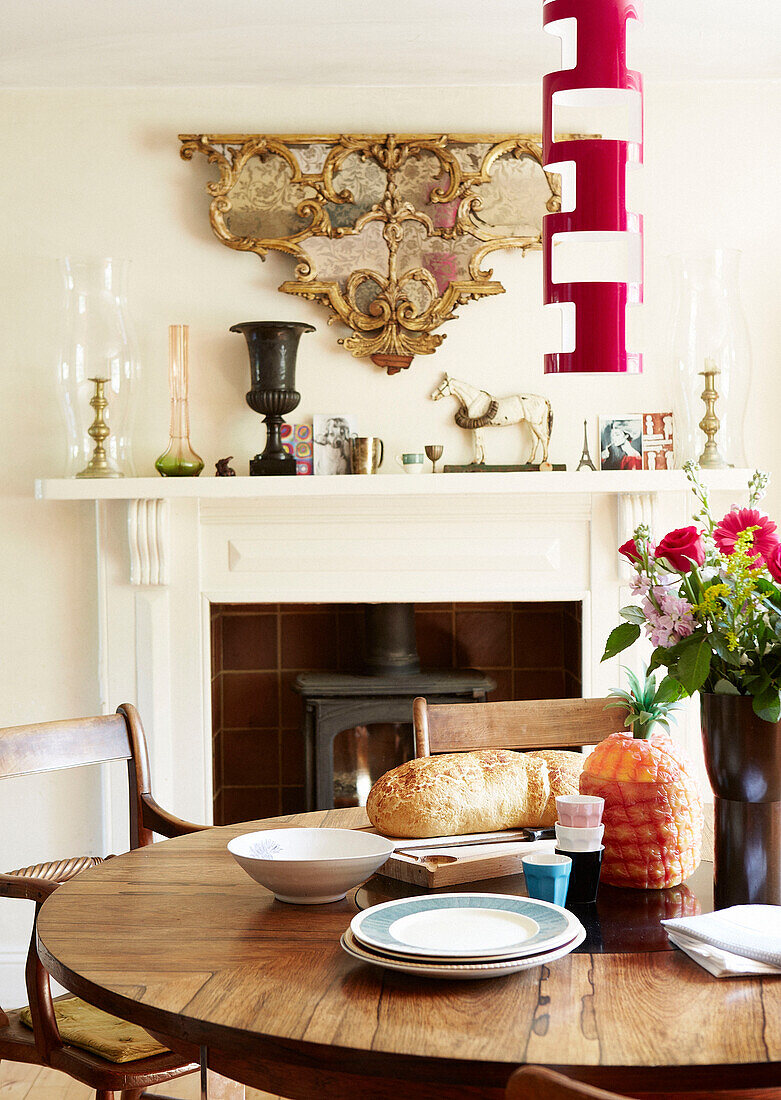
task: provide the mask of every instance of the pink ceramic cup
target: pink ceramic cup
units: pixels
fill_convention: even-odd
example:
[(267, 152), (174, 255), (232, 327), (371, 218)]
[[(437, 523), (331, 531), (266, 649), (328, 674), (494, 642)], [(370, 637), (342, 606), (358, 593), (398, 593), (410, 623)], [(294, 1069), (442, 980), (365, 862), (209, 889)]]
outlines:
[(604, 806), (604, 799), (598, 796), (582, 795), (566, 795), (556, 797), (556, 805), (559, 822), (567, 828), (593, 828), (600, 825)]

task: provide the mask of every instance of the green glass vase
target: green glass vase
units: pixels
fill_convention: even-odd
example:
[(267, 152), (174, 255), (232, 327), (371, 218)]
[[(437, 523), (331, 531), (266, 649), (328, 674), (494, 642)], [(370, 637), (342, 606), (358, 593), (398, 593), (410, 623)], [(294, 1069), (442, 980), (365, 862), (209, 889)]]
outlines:
[(189, 325), (170, 325), (169, 330), (169, 379), (171, 407), (170, 438), (168, 448), (155, 462), (155, 467), (161, 476), (170, 477), (199, 476), (205, 463), (190, 445), (189, 434), (188, 379), (189, 344)]

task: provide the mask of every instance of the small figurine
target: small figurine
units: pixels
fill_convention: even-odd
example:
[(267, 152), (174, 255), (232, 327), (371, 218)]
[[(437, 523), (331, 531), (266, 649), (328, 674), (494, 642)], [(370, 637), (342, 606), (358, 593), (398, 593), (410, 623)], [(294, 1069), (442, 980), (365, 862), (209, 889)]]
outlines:
[(591, 457), (589, 452), (587, 426), (587, 421), (584, 419), (584, 441), (582, 454), (579, 463), (577, 467), (577, 471), (586, 468), (596, 472), (596, 468)]
[(229, 462), (232, 460), (233, 456), (229, 456), (216, 461), (216, 476), (221, 477), (237, 476), (235, 470), (229, 466)]
[(548, 450), (553, 420), (550, 402), (542, 396), (529, 394), (518, 394), (497, 399), (486, 391), (445, 375), (443, 381), (430, 396), (432, 400), (439, 400), (448, 395), (455, 397), (459, 404), (455, 419), (457, 426), (474, 431), (474, 453), (473, 467), (485, 466), (485, 454), (481, 432), (484, 427), (527, 424), (532, 434), (532, 447), (528, 462), (534, 466), (539, 445), (543, 454), (539, 467), (540, 471), (553, 469), (548, 460)]

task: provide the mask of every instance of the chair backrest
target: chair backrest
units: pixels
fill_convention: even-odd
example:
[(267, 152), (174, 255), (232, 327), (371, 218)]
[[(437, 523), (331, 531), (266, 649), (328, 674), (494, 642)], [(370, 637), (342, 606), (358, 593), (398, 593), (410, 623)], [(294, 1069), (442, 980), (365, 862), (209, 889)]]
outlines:
[(532, 749), (574, 747), (597, 744), (612, 733), (623, 728), (623, 713), (614, 709), (605, 710), (608, 698), (583, 699), (579, 698), (429, 705), (424, 698), (415, 698), (413, 705), (413, 718), (416, 756), (487, 748)]
[(127, 760), (130, 797), (130, 844), (132, 848), (152, 843), (152, 832), (142, 825), (142, 799), (150, 794), (148, 754), (142, 725), (135, 708), (129, 704), (123, 704), (115, 714), (34, 724), (0, 729), (0, 779), (119, 760)]
[(515, 1071), (509, 1080), (505, 1094), (505, 1100), (626, 1100), (626, 1098), (614, 1093), (580, 1083), (555, 1072), (542, 1067), (528, 1066)]
[[(179, 1061), (178, 1055), (160, 1056), (133, 1063), (132, 1072), (64, 1043), (57, 1024), (48, 975), (38, 955), (36, 932), (37, 915), (43, 902), (59, 884), (101, 861), (100, 857), (81, 856), (27, 867), (0, 874), (0, 897), (34, 900), (36, 907), (25, 972), (33, 1032), (20, 1025), (17, 1012), (7, 1014), (0, 1007), (0, 1059), (51, 1066), (90, 1086), (98, 1096), (141, 1096), (140, 1088), (128, 1088), (128, 1080), (145, 1087), (192, 1071), (196, 1066)], [(199, 826), (179, 820), (158, 807), (151, 795), (147, 747), (140, 719), (133, 705), (123, 704), (114, 715), (51, 722), (0, 729), (0, 779), (122, 760), (127, 762), (129, 789), (130, 847), (135, 848), (153, 843), (155, 831), (170, 836), (198, 830)]]

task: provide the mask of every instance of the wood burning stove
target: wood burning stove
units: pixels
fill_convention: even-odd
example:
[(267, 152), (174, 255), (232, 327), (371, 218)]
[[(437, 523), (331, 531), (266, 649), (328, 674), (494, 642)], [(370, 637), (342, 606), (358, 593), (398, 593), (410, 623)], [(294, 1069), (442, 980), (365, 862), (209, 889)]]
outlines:
[[(307, 750), (308, 806), (312, 809), (333, 808), (336, 788), (339, 805), (363, 804), (372, 782), (385, 771), (413, 755), (411, 728), (412, 700), (423, 695), (431, 702), (464, 702), (483, 701), (496, 684), (487, 674), (474, 669), (420, 670), (415, 635), (414, 604), (403, 603), (366, 604), (365, 609), (364, 673), (309, 672), (298, 675), (292, 688), (301, 695), (304, 706), (304, 733)], [(335, 775), (334, 739), (343, 731), (354, 731), (351, 741), (353, 751), (341, 752)]]

